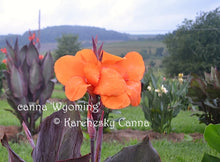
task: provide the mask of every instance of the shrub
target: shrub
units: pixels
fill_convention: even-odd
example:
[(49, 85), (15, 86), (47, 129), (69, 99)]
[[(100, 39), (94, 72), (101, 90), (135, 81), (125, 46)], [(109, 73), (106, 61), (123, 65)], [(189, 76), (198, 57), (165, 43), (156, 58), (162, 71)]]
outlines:
[(200, 122), (207, 124), (213, 123), (214, 124), (220, 123), (220, 97), (219, 99), (220, 93), (220, 74), (216, 69), (212, 67), (211, 69), (211, 73), (204, 73), (205, 75), (205, 79), (203, 79), (197, 75), (193, 74), (189, 85), (188, 94), (191, 103), (195, 105), (199, 106), (199, 110), (203, 112), (202, 114), (194, 114), (200, 117), (199, 118)]
[(4, 56), (5, 55), (0, 55), (0, 95), (2, 95), (3, 91), (3, 81), (5, 77), (4, 76), (4, 70), (6, 70), (6, 64), (4, 62), (4, 58), (3, 60)]
[(13, 110), (9, 110), (19, 119), (20, 123), (25, 122), (32, 134), (37, 133), (37, 129), (35, 127), (35, 123), (42, 115), (43, 110), (42, 109), (47, 100), (51, 95), (54, 87), (54, 83), (51, 80), (54, 74), (53, 69), (53, 60), (51, 54), (47, 53), (44, 57), (38, 53), (38, 51), (32, 41), (30, 43), (27, 47), (27, 44), (20, 49), (19, 50), (18, 41), (16, 41), (14, 48), (7, 42), (8, 48), (6, 56), (7, 71), (5, 71), (5, 75), (7, 82), (8, 87), (6, 90), (7, 99)]
[(55, 60), (56, 60), (61, 57), (68, 54), (69, 55), (75, 55), (76, 52), (80, 50), (80, 43), (78, 41), (78, 36), (72, 35), (70, 35), (64, 34), (62, 37), (57, 39), (58, 45), (58, 46), (55, 52)]
[(184, 102), (182, 101), (185, 101), (185, 96), (188, 84), (188, 82), (186, 81), (181, 82), (177, 80), (168, 80), (162, 77), (155, 77), (152, 71), (150, 69), (145, 76), (143, 82), (144, 82), (143, 86), (142, 99), (142, 107), (146, 120), (148, 120), (151, 124), (152, 129), (157, 132), (162, 133), (167, 132), (165, 133), (169, 133), (171, 130), (171, 120), (175, 117), (176, 117), (182, 107), (186, 106)]

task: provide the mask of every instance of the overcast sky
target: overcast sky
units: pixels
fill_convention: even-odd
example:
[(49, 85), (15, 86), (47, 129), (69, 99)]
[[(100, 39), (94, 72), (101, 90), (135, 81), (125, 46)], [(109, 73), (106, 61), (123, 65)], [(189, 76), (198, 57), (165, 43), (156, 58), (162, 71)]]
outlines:
[(220, 6), (220, 0), (0, 0), (0, 35), (12, 33), (15, 34), (21, 34), (30, 29), (38, 29), (38, 11), (41, 10), (41, 28), (44, 28), (48, 26), (61, 25), (83, 25), (101, 27), (122, 32), (141, 34), (158, 33), (166, 33), (175, 29), (179, 25), (181, 24), (184, 18), (193, 19), (202, 11), (208, 12)]

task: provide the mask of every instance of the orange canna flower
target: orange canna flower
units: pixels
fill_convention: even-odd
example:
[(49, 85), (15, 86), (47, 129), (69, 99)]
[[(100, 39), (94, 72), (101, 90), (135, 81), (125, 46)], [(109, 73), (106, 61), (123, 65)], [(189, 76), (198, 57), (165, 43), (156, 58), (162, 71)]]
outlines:
[(0, 49), (2, 53), (7, 54), (7, 49), (6, 48), (2, 48)]
[(39, 43), (40, 42), (39, 38), (36, 38), (36, 43)]
[(42, 60), (43, 60), (44, 56), (45, 55), (39, 55), (39, 59)]
[(4, 60), (3, 58), (2, 63), (7, 64), (7, 60), (5, 58)]
[(36, 34), (34, 32), (33, 34), (29, 36), (29, 41), (33, 41), (35, 38)]
[(103, 51), (102, 59), (100, 62), (97, 58), (93, 50), (88, 49), (84, 49), (78, 52), (77, 52), (75, 56), (66, 55), (57, 60), (54, 66), (55, 72), (57, 78), (65, 87), (65, 93), (68, 99), (72, 101), (78, 100), (84, 96), (86, 92), (90, 93), (92, 95), (99, 95), (104, 106), (111, 109), (118, 109), (126, 107), (130, 105), (137, 106), (140, 102), (141, 84), (140, 80), (142, 79), (145, 69), (144, 61), (142, 57), (139, 53), (135, 52), (130, 52), (123, 58), (113, 55)]

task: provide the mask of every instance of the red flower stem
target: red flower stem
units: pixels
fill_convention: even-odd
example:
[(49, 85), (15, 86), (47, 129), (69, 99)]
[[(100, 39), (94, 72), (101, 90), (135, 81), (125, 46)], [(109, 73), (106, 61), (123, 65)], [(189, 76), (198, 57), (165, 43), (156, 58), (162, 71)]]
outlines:
[(103, 123), (104, 125), (103, 120), (104, 116), (104, 112), (101, 108), (102, 113), (101, 111), (102, 114), (101, 115), (100, 123), (102, 123), (102, 125), (100, 125), (98, 129), (97, 140), (96, 147), (95, 158), (95, 162), (100, 162), (101, 156), (101, 149), (102, 145), (103, 133)]
[(94, 150), (95, 146), (94, 147), (95, 143), (95, 138), (90, 138), (90, 143), (91, 147), (90, 145), (91, 149), (91, 162), (95, 162), (95, 154), (94, 156), (95, 152), (94, 154), (95, 148)]
[(90, 136), (90, 140), (91, 154), (91, 162), (94, 162), (95, 160), (95, 154), (94, 156), (95, 152), (95, 142), (96, 130), (94, 126), (94, 121), (91, 115), (91, 113), (88, 117), (88, 119), (90, 123), (87, 124), (89, 136)]

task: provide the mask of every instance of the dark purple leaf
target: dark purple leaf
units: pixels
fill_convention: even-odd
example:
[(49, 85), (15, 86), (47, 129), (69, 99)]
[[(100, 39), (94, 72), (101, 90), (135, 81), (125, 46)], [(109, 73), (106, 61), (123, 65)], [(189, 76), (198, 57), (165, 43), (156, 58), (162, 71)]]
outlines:
[(42, 71), (44, 80), (44, 84), (47, 85), (48, 82), (53, 78), (54, 72), (53, 68), (54, 64), (53, 59), (50, 53), (48, 52), (45, 56), (42, 63)]
[(65, 160), (55, 161), (58, 162), (89, 162), (91, 157), (91, 155), (89, 154), (82, 156), (79, 158)]
[(26, 88), (24, 84), (24, 81), (23, 76), (21, 71), (19, 70), (14, 66), (12, 66), (11, 71), (10, 77), (11, 89), (12, 92), (14, 97), (19, 98), (20, 98), (26, 95)]
[(1, 140), (2, 146), (6, 147), (8, 151), (9, 158), (9, 162), (26, 162), (18, 156), (11, 148), (8, 143), (7, 137), (5, 134)]
[(98, 56), (99, 61), (102, 61), (103, 53), (102, 48), (104, 43), (102, 41), (102, 43), (98, 50), (98, 55), (99, 57)]
[[(78, 125), (71, 126), (71, 122), (75, 122), (80, 120), (80, 115), (78, 111), (69, 111), (65, 113), (62, 109), (59, 111), (54, 113), (48, 117), (42, 122), (39, 133), (37, 143), (32, 155), (33, 159), (34, 162), (53, 162), (55, 161), (69, 159), (78, 158), (81, 156), (80, 151), (81, 145), (83, 138), (82, 132), (80, 127), (76, 126)], [(73, 103), (69, 103), (68, 105), (72, 106)]]
[(29, 87), (32, 94), (36, 99), (36, 94), (37, 90), (41, 88), (42, 82), (43, 81), (40, 65), (35, 61), (34, 61), (31, 66), (30, 68), (29, 79)]
[(33, 61), (37, 61), (35, 62), (39, 63), (39, 54), (36, 48), (31, 41), (30, 43), (27, 50), (26, 57), (27, 60), (26, 60), (29, 67), (33, 62)]
[(95, 39), (92, 37), (93, 51), (95, 54), (98, 60), (97, 46), (97, 35)]
[(21, 66), (23, 63), (24, 62), (27, 51), (27, 46), (25, 46), (27, 45), (23, 46), (19, 52), (18, 57), (19, 66)]
[(28, 85), (29, 79), (29, 66), (28, 66), (26, 61), (24, 61), (22, 66), (21, 69), (22, 70), (25, 83), (26, 87)]
[(7, 51), (7, 62), (8, 60), (7, 65), (9, 61), (10, 63), (11, 61), (14, 62), (15, 60), (15, 52), (13, 48), (7, 40), (6, 39), (7, 48), (8, 46)]
[(106, 159), (105, 162), (161, 162), (160, 156), (159, 156), (157, 152), (152, 146), (149, 140), (149, 138), (150, 137), (146, 136), (141, 143), (131, 146), (129, 146), (124, 148), (119, 152), (115, 155)]
[(41, 93), (41, 94), (39, 98), (39, 102), (41, 105), (45, 104), (47, 99), (49, 99), (53, 91), (54, 87), (54, 83), (50, 81), (46, 86)]
[(17, 37), (14, 45), (14, 50), (16, 55), (17, 55), (19, 51), (18, 39)]

